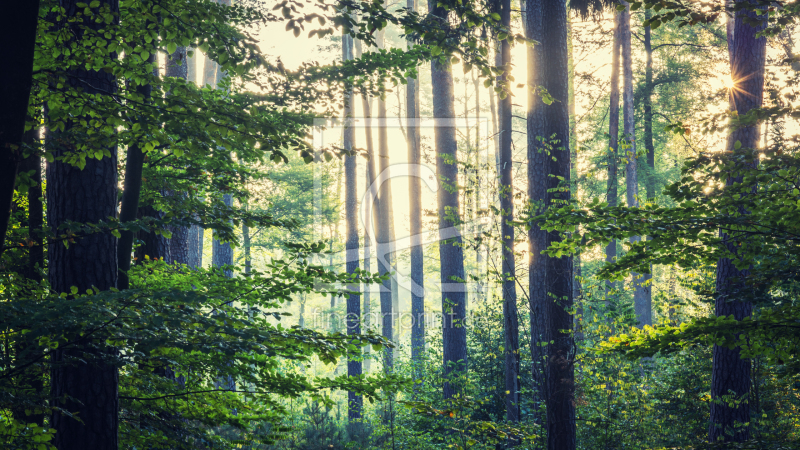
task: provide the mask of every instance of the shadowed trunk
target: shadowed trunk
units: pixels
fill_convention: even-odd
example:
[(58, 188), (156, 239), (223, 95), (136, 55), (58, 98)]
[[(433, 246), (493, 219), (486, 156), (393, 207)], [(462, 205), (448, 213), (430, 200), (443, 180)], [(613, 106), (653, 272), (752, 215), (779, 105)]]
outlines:
[[(66, 399), (60, 406), (78, 416), (81, 421), (54, 411), (50, 424), (56, 431), (53, 443), (58, 450), (81, 450), (89, 448), (99, 450), (116, 450), (118, 446), (118, 369), (106, 359), (114, 356), (115, 350), (107, 348), (101, 337), (99, 341), (79, 347), (54, 352), (52, 359), (53, 366), (51, 378), (52, 397)], [(112, 154), (99, 160), (87, 157), (83, 170), (63, 162), (58, 158), (74, 151), (74, 143), (69, 141), (69, 129), (76, 125), (72, 123), (66, 127), (66, 133), (52, 133), (55, 161), (47, 165), (47, 215), (49, 226), (55, 230), (67, 221), (94, 223), (116, 216), (117, 188), (116, 146), (103, 148)], [(117, 239), (109, 232), (99, 232), (76, 240), (66, 248), (60, 241), (49, 246), (49, 280), (54, 292), (69, 292), (74, 285), (80, 293), (93, 288), (103, 291), (117, 287)], [(104, 71), (91, 71), (75, 70), (70, 73), (70, 82), (88, 94), (103, 94), (116, 92), (117, 85), (114, 76)], [(80, 26), (97, 29), (106, 25), (92, 22), (71, 22), (68, 26), (78, 39), (81, 35)], [(65, 10), (67, 17), (76, 17), (81, 10), (74, 1), (63, 0), (59, 3)], [(100, 2), (118, 13), (118, 3), (113, 0)]]
[(34, 51), (38, 21), (39, 0), (9, 1), (3, 7), (4, 11), (0, 20), (0, 42), (6, 43), (0, 47), (0, 61), (4, 61), (5, 69), (0, 71), (0, 256), (3, 252), (10, 214), (18, 166), (23, 158), (21, 150), (32, 82)]
[[(711, 393), (712, 398), (709, 431), (709, 441), (743, 442), (749, 439), (750, 406), (747, 402), (751, 380), (749, 359), (741, 358), (739, 348), (731, 349), (714, 345)], [(744, 22), (747, 16), (752, 20), (757, 17), (753, 12), (741, 12), (736, 15), (732, 39), (731, 77), (735, 84), (730, 96), (740, 116), (762, 105), (764, 86), (766, 37), (755, 38), (757, 33), (765, 28), (765, 21), (754, 27)], [(749, 275), (749, 270), (739, 271), (731, 259), (723, 258), (717, 263), (715, 314), (719, 316), (733, 316), (737, 321), (752, 315), (752, 303), (735, 299), (741, 290), (747, 289), (743, 280)], [(736, 141), (741, 143), (741, 151), (755, 151), (759, 140), (759, 124), (735, 130), (728, 140), (728, 151), (734, 153)], [(728, 236), (722, 233), (723, 240), (728, 249), (735, 253), (735, 242), (729, 242)], [(728, 179), (728, 185), (742, 182), (742, 178)]]
[[(526, 19), (528, 36), (540, 43), (529, 54), (529, 82), (534, 87), (542, 87), (556, 100), (547, 106), (537, 97), (532, 97), (528, 120), (528, 175), (530, 200), (546, 207), (569, 199), (570, 159), (568, 50), (567, 43), (567, 13), (565, 0), (533, 0), (527, 2)], [(535, 380), (545, 387), (543, 392), (546, 408), (547, 448), (551, 450), (573, 450), (576, 446), (573, 351), (574, 345), (572, 334), (573, 320), (570, 311), (572, 307), (572, 259), (566, 256), (558, 258), (542, 255), (541, 251), (551, 243), (561, 241), (560, 233), (541, 230), (535, 224), (530, 231), (531, 250), (530, 289), (532, 319), (532, 349), (535, 358), (544, 363), (544, 375), (535, 373)], [(544, 356), (536, 347), (537, 341), (553, 342), (544, 347)]]
[[(461, 233), (457, 230), (450, 236), (445, 235), (444, 231), (456, 225), (460, 216), (459, 193), (456, 189), (458, 178), (456, 129), (452, 123), (447, 123), (455, 118), (453, 77), (449, 63), (445, 58), (445, 61), (433, 60), (431, 66), (434, 117), (437, 121), (435, 129), (436, 171), (440, 184), (437, 195), (440, 236), (439, 254), (440, 258), (440, 277), (442, 285), (443, 341), (444, 384), (443, 395), (446, 400), (452, 398), (459, 390), (456, 379), (467, 370), (466, 330), (464, 321), (466, 317), (463, 250)], [(442, 27), (449, 27), (447, 20), (447, 11), (433, 0), (429, 0), (429, 13), (438, 20)]]
[[(406, 92), (408, 143), (408, 160), (412, 168), (409, 179), (409, 223), (411, 240), (410, 245), (410, 277), (412, 282), (411, 297), (412, 328), (411, 333), (411, 357), (415, 367), (414, 375), (416, 380), (422, 380), (421, 365), (423, 360), (425, 347), (425, 323), (424, 258), (422, 242), (422, 209), (421, 198), (422, 192), (420, 171), (417, 166), (421, 164), (421, 140), (420, 131), (416, 123), (420, 116), (419, 105), (419, 80), (408, 76)], [(416, 0), (407, 0), (407, 8), (412, 11), (417, 11), (418, 7)], [(410, 47), (412, 42), (408, 41)]]
[[(624, 133), (626, 150), (625, 157), (627, 161), (626, 168), (626, 199), (628, 207), (639, 207), (638, 190), (638, 170), (637, 165), (638, 161), (636, 149), (633, 80), (633, 66), (631, 40), (630, 15), (630, 5), (623, 1), (626, 9), (619, 14), (623, 78), (623, 111)], [(652, 324), (652, 311), (649, 292), (650, 286), (645, 286), (645, 275), (633, 272), (631, 274), (634, 287), (634, 308), (639, 327)], [(634, 243), (642, 241), (640, 236), (634, 236), (630, 238), (630, 242)]]
[[(500, 195), (502, 250), (502, 293), (503, 299), (505, 371), (505, 399), (506, 419), (510, 421), (519, 421), (520, 415), (519, 372), (520, 368), (519, 349), (519, 331), (516, 299), (516, 276), (514, 250), (514, 227), (512, 222), (514, 218), (513, 191), (512, 125), (512, 96), (502, 94), (499, 99), (500, 177)], [(500, 45), (501, 65), (505, 72), (499, 79), (503, 81), (512, 68), (510, 43), (504, 39)], [(511, 5), (509, 0), (498, 0), (496, 7), (500, 13), (502, 26), (510, 30)]]

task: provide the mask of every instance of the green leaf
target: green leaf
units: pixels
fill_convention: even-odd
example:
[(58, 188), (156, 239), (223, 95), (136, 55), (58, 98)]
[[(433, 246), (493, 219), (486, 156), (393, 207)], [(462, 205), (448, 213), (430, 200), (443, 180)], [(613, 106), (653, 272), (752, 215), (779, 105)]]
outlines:
[(167, 49), (169, 54), (172, 54), (176, 52), (177, 48), (177, 44), (175, 42), (171, 42), (167, 44)]

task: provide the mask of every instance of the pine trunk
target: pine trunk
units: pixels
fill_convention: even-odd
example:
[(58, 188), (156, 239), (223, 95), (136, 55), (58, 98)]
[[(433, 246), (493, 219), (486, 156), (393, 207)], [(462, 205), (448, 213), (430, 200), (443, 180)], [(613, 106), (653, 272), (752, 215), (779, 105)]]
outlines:
[[(505, 371), (505, 399), (506, 419), (510, 421), (519, 421), (520, 415), (519, 372), (520, 368), (519, 349), (519, 332), (516, 291), (516, 273), (514, 251), (514, 212), (512, 140), (512, 96), (503, 94), (498, 100), (499, 109), (500, 167), (500, 196), (502, 251), (502, 291), (503, 299)], [(511, 0), (499, 0), (497, 7), (500, 13), (502, 26), (510, 30), (511, 24)], [(500, 45), (501, 65), (507, 74), (512, 68), (510, 43), (504, 39)], [(500, 78), (505, 81), (505, 72)]]
[[(638, 161), (636, 149), (633, 80), (633, 68), (630, 21), (630, 5), (623, 1), (626, 8), (620, 13), (623, 81), (623, 116), (625, 144), (627, 148), (625, 155), (627, 161), (626, 168), (626, 196), (627, 206), (633, 208), (639, 207), (638, 190)], [(634, 308), (639, 327), (652, 324), (652, 311), (649, 292), (651, 287), (645, 284), (646, 276), (632, 271), (631, 275), (634, 288)], [(640, 236), (634, 236), (629, 239), (633, 243), (642, 241)]]
[[(569, 92), (566, 1), (560, 0), (536, 0), (527, 2), (527, 30), (530, 37), (542, 43), (533, 50), (534, 55), (529, 60), (529, 81), (534, 86), (542, 86), (557, 101), (545, 106), (540, 98), (533, 98), (528, 120), (529, 191), (531, 201), (540, 202), (545, 207), (569, 200), (570, 165)], [(576, 448), (576, 432), (574, 395), (574, 343), (572, 335), (573, 319), (570, 311), (572, 307), (572, 259), (566, 256), (558, 258), (542, 255), (541, 251), (550, 244), (561, 240), (560, 232), (546, 232), (533, 225), (531, 230), (532, 262), (530, 270), (531, 311), (539, 317), (532, 317), (532, 330), (537, 330), (539, 340), (543, 334), (552, 343), (544, 346), (544, 356), (537, 349), (534, 355), (544, 362), (544, 398), (546, 405), (547, 447), (551, 450), (571, 450)]]
[[(467, 368), (466, 330), (465, 325), (466, 313), (464, 281), (463, 239), (457, 230), (453, 237), (449, 236), (445, 239), (444, 231), (453, 227), (460, 216), (459, 193), (457, 189), (458, 177), (456, 127), (451, 123), (446, 123), (455, 119), (453, 77), (449, 63), (434, 59), (431, 64), (433, 100), (433, 113), (436, 120), (434, 144), (436, 153), (436, 169), (440, 185), (437, 197), (440, 237), (439, 253), (440, 259), (440, 279), (442, 284), (443, 346), (444, 381), (443, 394), (445, 399), (450, 399), (460, 390), (456, 379), (465, 373)], [(429, 0), (429, 11), (443, 27), (448, 27), (446, 10), (434, 0)]]
[[(609, 108), (609, 143), (607, 163), (607, 191), (606, 200), (609, 206), (618, 206), (618, 163), (619, 115), (619, 80), (620, 58), (620, 33), (621, 23), (619, 14), (614, 15), (614, 35), (612, 45), (612, 63), (610, 85)], [(611, 263), (617, 259), (617, 241), (612, 239), (605, 248), (606, 262)], [(614, 282), (606, 280), (606, 298), (616, 286)], [(605, 304), (608, 306), (608, 299)]]
[[(55, 411), (50, 424), (56, 431), (53, 443), (58, 450), (116, 450), (118, 446), (118, 369), (107, 360), (114, 356), (115, 350), (106, 347), (103, 338), (94, 342), (66, 350), (57, 350), (52, 357), (53, 368), (51, 377), (52, 397), (65, 400), (59, 406), (79, 417), (81, 421)], [(100, 160), (88, 157), (83, 170), (63, 162), (58, 158), (72, 151), (73, 146), (69, 141), (69, 129), (76, 124), (68, 124), (67, 133), (53, 133), (52, 142), (56, 159), (47, 165), (47, 217), (49, 226), (55, 230), (65, 222), (96, 223), (116, 216), (117, 186), (116, 147), (104, 148), (112, 154)], [(76, 240), (67, 247), (60, 242), (55, 242), (49, 246), (49, 281), (54, 292), (68, 293), (74, 285), (81, 292), (94, 288), (104, 291), (117, 287), (117, 240), (110, 232), (99, 232)], [(88, 94), (106, 94), (116, 92), (117, 82), (113, 75), (102, 71), (75, 71), (70, 72), (71, 83)], [(62, 0), (59, 5), (65, 9), (67, 17), (75, 17), (81, 10), (74, 1)], [(80, 36), (79, 26), (100, 27), (105, 25), (92, 23), (70, 23), (71, 31)], [(117, 2), (108, 0), (103, 3), (117, 13)]]
[[(417, 122), (420, 116), (419, 105), (419, 80), (408, 76), (406, 89), (408, 148), (408, 161), (412, 168), (409, 179), (409, 226), (411, 239), (410, 244), (410, 275), (412, 283), (411, 296), (412, 327), (411, 334), (411, 355), (414, 366), (415, 379), (419, 381), (422, 377), (421, 370), (425, 347), (425, 319), (424, 260), (422, 241), (422, 207), (421, 200), (422, 190), (419, 166), (422, 162), (421, 153), (421, 135)], [(407, 8), (412, 11), (417, 11), (418, 7), (416, 0), (407, 0)]]
[[(751, 380), (749, 359), (741, 358), (739, 348), (731, 349), (714, 345), (711, 393), (712, 399), (708, 441), (742, 442), (749, 439), (750, 408), (748, 402)], [(740, 116), (762, 105), (764, 89), (766, 38), (755, 35), (766, 27), (763, 21), (756, 27), (746, 23), (746, 19), (755, 20), (757, 15), (740, 11), (735, 18), (731, 66), (731, 76), (736, 86), (731, 91), (732, 102)], [(749, 274), (748, 270), (741, 271), (736, 268), (732, 260), (724, 258), (717, 263), (716, 284), (717, 296), (714, 313), (718, 316), (733, 316), (737, 321), (752, 315), (752, 303), (736, 299), (738, 292), (746, 288), (744, 280)], [(759, 140), (759, 124), (741, 128), (733, 132), (728, 140), (728, 151), (755, 151)], [(729, 242), (727, 236), (722, 232), (723, 240), (730, 250), (735, 252), (735, 243)], [(742, 182), (742, 178), (728, 179), (728, 185)], [(737, 141), (741, 143), (741, 150), (736, 150), (735, 145)]]

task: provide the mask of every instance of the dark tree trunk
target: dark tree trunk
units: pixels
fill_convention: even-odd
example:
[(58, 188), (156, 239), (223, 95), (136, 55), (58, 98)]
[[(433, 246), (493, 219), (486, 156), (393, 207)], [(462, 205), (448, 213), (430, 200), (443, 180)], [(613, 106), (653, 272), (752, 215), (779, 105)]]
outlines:
[[(125, 223), (136, 220), (139, 206), (142, 183), (142, 176), (144, 160), (144, 154), (140, 145), (134, 144), (127, 149), (127, 155), (125, 175), (119, 218), (121, 223)], [(129, 284), (128, 272), (131, 267), (131, 254), (133, 249), (134, 237), (134, 231), (122, 231), (118, 241), (117, 256), (117, 262), (119, 273), (118, 288), (123, 289), (129, 289)], [(146, 102), (151, 96), (152, 88), (150, 84), (136, 86), (137, 94), (143, 95)], [(156, 55), (153, 51), (147, 61), (148, 64), (154, 64)], [(141, 255), (147, 254), (152, 257), (163, 254), (146, 253), (156, 249), (150, 248)], [(147, 240), (150, 245), (156, 237), (153, 233), (145, 233), (153, 236)]]
[[(442, 285), (443, 343), (444, 382), (443, 393), (445, 400), (453, 397), (459, 389), (454, 381), (467, 370), (466, 327), (466, 299), (463, 281), (465, 277), (461, 234), (457, 231), (454, 236), (441, 240), (439, 248), (440, 262), (440, 277)], [(442, 231), (454, 226), (460, 215), (459, 194), (457, 189), (458, 175), (456, 129), (452, 124), (446, 122), (455, 119), (453, 77), (449, 63), (433, 60), (431, 66), (434, 118), (440, 121), (435, 127), (435, 141), (437, 174), (440, 184), (437, 195), (440, 238), (443, 236)], [(447, 27), (447, 11), (434, 0), (429, 0), (429, 10), (431, 15), (438, 19), (442, 27)]]
[(0, 126), (0, 256), (3, 252), (10, 214), (18, 166), (23, 158), (21, 150), (31, 88), (35, 41), (38, 22), (39, 0), (7, 2), (4, 6), (4, 11), (0, 18), (0, 42), (6, 43), (0, 47), (0, 61), (4, 62), (6, 69), (0, 71)]
[[(542, 43), (534, 49), (533, 66), (529, 66), (529, 80), (545, 89), (557, 101), (545, 106), (540, 99), (534, 99), (528, 120), (529, 190), (532, 201), (543, 201), (543, 207), (569, 199), (570, 161), (569, 141), (570, 137), (568, 104), (569, 94), (566, 2), (562, 0), (535, 0), (527, 2), (526, 16), (528, 36)], [(530, 274), (531, 311), (542, 315), (532, 319), (532, 330), (545, 330), (538, 333), (553, 343), (545, 346), (545, 395), (548, 450), (574, 449), (576, 445), (576, 433), (574, 398), (574, 343), (571, 333), (573, 321), (570, 311), (572, 307), (572, 261), (570, 257), (548, 257), (539, 253), (548, 245), (561, 239), (560, 233), (541, 230), (534, 226), (531, 233), (532, 259)], [(550, 145), (544, 146), (539, 142), (543, 137)], [(561, 177), (564, 181), (561, 185), (556, 177)], [(538, 350), (534, 357), (542, 357)]]
[[(412, 327), (411, 334), (411, 357), (415, 367), (414, 375), (418, 381), (422, 379), (421, 368), (425, 349), (424, 258), (422, 242), (422, 235), (421, 174), (417, 167), (422, 163), (421, 152), (421, 137), (417, 122), (420, 116), (419, 105), (419, 80), (408, 76), (406, 94), (407, 109), (408, 151), (408, 160), (412, 168), (409, 180), (409, 223), (411, 240), (410, 245), (410, 275), (412, 283), (411, 296)], [(407, 8), (412, 11), (417, 11), (418, 6), (416, 0), (407, 0)]]
[[(731, 349), (714, 345), (711, 393), (712, 398), (709, 431), (709, 441), (743, 442), (750, 438), (749, 422), (750, 418), (750, 409), (747, 403), (750, 385), (750, 360), (741, 358), (739, 348)], [(735, 18), (731, 67), (731, 75), (736, 87), (730, 91), (732, 100), (739, 115), (743, 115), (752, 109), (761, 107), (763, 98), (765, 65), (766, 37), (755, 38), (757, 33), (765, 28), (765, 21), (754, 27), (744, 22), (747, 15), (752, 20), (756, 18), (755, 13), (740, 13)], [(716, 279), (717, 298), (715, 304), (715, 315), (720, 316), (732, 316), (739, 321), (752, 314), (752, 303), (736, 299), (738, 292), (746, 288), (743, 281), (749, 274), (747, 270), (739, 271), (730, 259), (723, 258), (718, 261)], [(734, 131), (728, 141), (728, 151), (736, 151), (735, 143), (740, 141), (742, 151), (755, 151), (759, 140), (759, 126), (755, 125)], [(730, 250), (734, 250), (735, 243), (729, 242), (724, 232), (723, 239)], [(742, 183), (742, 178), (728, 180), (728, 185)], [(728, 401), (743, 400), (730, 406)]]
[(197, 225), (192, 225), (189, 230), (188, 242), (189, 260), (189, 267), (196, 269), (202, 267), (203, 245), (204, 235), (204, 229)]
[[(619, 79), (620, 57), (620, 14), (614, 14), (614, 34), (612, 46), (612, 69), (610, 83), (609, 124), (609, 141), (607, 175), (607, 202), (609, 206), (617, 206), (618, 202), (618, 149), (619, 127)], [(609, 264), (617, 259), (617, 241), (612, 239), (605, 248), (606, 260)], [(606, 297), (616, 284), (611, 281), (606, 281)]]
[[(519, 349), (519, 331), (516, 299), (516, 276), (514, 250), (514, 227), (512, 223), (514, 216), (512, 137), (512, 99), (509, 94), (499, 98), (500, 178), (500, 195), (502, 250), (502, 289), (503, 301), (505, 365), (505, 396), (506, 420), (517, 422), (520, 418), (519, 372), (520, 368)], [(510, 30), (511, 7), (510, 0), (498, 0), (497, 9), (500, 13), (502, 26)], [(510, 42), (503, 40), (500, 45), (501, 64), (507, 74), (512, 69)], [(500, 77), (505, 80), (505, 74)]]
[[(345, 180), (345, 213), (347, 226), (346, 249), (346, 269), (348, 274), (355, 274), (359, 268), (358, 204), (357, 197), (357, 154), (346, 154), (344, 164)], [(356, 335), (361, 333), (361, 316), (360, 295), (356, 292), (360, 289), (356, 283), (347, 288), (353, 292), (348, 296), (347, 305), (346, 327), (348, 335)], [(354, 147), (354, 129), (349, 121), (353, 118), (353, 91), (350, 87), (345, 95), (345, 106), (344, 110), (345, 122), (343, 141), (343, 147), (346, 152), (351, 152)], [(362, 418), (363, 398), (351, 390), (348, 394), (348, 418), (350, 422), (358, 421)], [(356, 351), (348, 357), (347, 366), (348, 376), (353, 377), (362, 375), (362, 365), (360, 352)], [(345, 34), (342, 41), (343, 60), (353, 60), (353, 38)]]
[[(116, 367), (105, 360), (114, 350), (103, 349), (102, 340), (95, 345), (56, 351), (52, 357), (53, 367), (51, 381), (53, 399), (66, 399), (60, 406), (81, 418), (81, 422), (55, 411), (50, 424), (57, 431), (53, 443), (60, 450), (84, 449), (113, 450), (118, 449), (118, 372)], [(112, 156), (101, 159), (87, 158), (83, 170), (60, 161), (58, 157), (73, 152), (74, 145), (53, 132), (56, 161), (47, 165), (47, 214), (49, 226), (54, 230), (67, 221), (94, 223), (116, 216), (117, 190), (116, 147), (106, 148)], [(74, 285), (80, 293), (95, 287), (102, 291), (117, 287), (117, 240), (110, 232), (99, 232), (76, 240), (67, 247), (59, 242), (49, 246), (49, 280), (54, 292), (68, 292)], [(87, 94), (109, 93), (117, 91), (114, 75), (104, 72), (75, 71), (70, 74), (76, 87), (82, 87)], [(78, 8), (75, 1), (62, 0), (60, 5), (65, 9), (67, 17), (74, 17), (84, 8)], [(112, 12), (118, 12), (118, 3), (114, 0), (100, 2), (111, 7)], [(80, 37), (79, 24), (69, 24), (75, 34)], [(82, 26), (100, 27), (105, 25), (88, 22)]]

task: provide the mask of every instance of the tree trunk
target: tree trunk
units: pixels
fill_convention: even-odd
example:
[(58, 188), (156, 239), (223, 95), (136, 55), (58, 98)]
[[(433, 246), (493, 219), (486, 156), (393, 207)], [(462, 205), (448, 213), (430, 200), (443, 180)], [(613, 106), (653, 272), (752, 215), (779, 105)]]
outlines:
[[(174, 225), (169, 227), (172, 235), (169, 241), (170, 245), (168, 263), (176, 263), (184, 265), (189, 265), (190, 253), (190, 240), (191, 226)], [(186, 47), (181, 46), (177, 48), (175, 52), (167, 56), (166, 65), (165, 76), (180, 78), (184, 80), (188, 80), (189, 66)], [(170, 195), (177, 195), (185, 198), (188, 194), (184, 192), (177, 193), (170, 191)]]
[[(377, 261), (379, 274), (386, 274), (394, 270), (394, 230), (390, 181), (386, 180), (379, 187), (377, 213)], [(390, 279), (383, 282), (380, 288), (380, 296), (383, 336), (390, 340), (396, 340), (395, 323), (395, 317), (397, 312), (396, 297), (393, 291), (395, 280), (391, 276)], [(378, 128), (378, 176), (389, 169), (388, 137), (386, 127), (383, 125)], [(384, 352), (384, 367), (387, 372), (393, 371), (394, 361), (392, 349), (386, 348)], [(387, 120), (385, 102), (381, 99), (377, 99), (377, 118), (382, 121)], [(377, 32), (376, 41), (379, 49), (384, 47), (384, 29)]]
[[(500, 197), (502, 248), (502, 291), (503, 299), (505, 371), (505, 397), (506, 419), (513, 422), (520, 420), (520, 403), (519, 372), (520, 368), (519, 349), (519, 331), (516, 299), (516, 276), (514, 250), (514, 212), (512, 140), (512, 96), (503, 94), (498, 100), (500, 151)], [(512, 68), (511, 51), (509, 40), (503, 40), (500, 45), (501, 65), (505, 72), (499, 79), (504, 80)], [(502, 26), (510, 31), (511, 25), (511, 0), (498, 0), (496, 7), (500, 13)]]
[[(223, 243), (218, 240), (215, 232), (215, 236), (212, 243), (212, 266), (214, 267), (233, 266), (233, 250), (229, 242)], [(229, 207), (232, 207), (233, 203), (232, 194), (223, 194), (223, 200), (224, 204)], [(226, 268), (225, 272), (225, 276), (229, 278), (233, 276), (232, 270)]]
[[(425, 346), (425, 323), (424, 258), (422, 242), (422, 233), (421, 174), (419, 168), (422, 162), (421, 153), (421, 135), (417, 122), (420, 116), (419, 105), (419, 80), (408, 76), (406, 89), (408, 148), (408, 161), (412, 168), (409, 179), (409, 228), (411, 240), (410, 245), (410, 275), (412, 283), (411, 296), (412, 327), (411, 334), (411, 356), (414, 367), (414, 375), (416, 382), (422, 379), (421, 367), (424, 356)], [(412, 11), (418, 11), (417, 0), (407, 0), (407, 8)], [(413, 44), (409, 41), (409, 47)]]
[[(651, 28), (648, 26), (644, 28), (644, 45), (646, 57), (645, 72), (645, 92), (643, 100), (644, 142), (646, 153), (646, 160), (647, 168), (645, 182), (647, 201), (654, 200), (656, 196), (655, 173), (655, 155), (653, 137), (653, 119), (652, 106), (653, 84), (653, 63), (651, 37)], [(644, 293), (644, 301), (649, 307), (650, 322), (652, 323), (652, 264), (650, 268), (651, 273), (646, 274), (642, 274), (642, 282), (645, 286)], [(650, 10), (645, 8), (645, 19), (650, 19)]]
[[(535, 0), (527, 2), (527, 29), (530, 37), (540, 42), (529, 61), (529, 79), (533, 86), (543, 86), (556, 101), (546, 107), (540, 99), (534, 98), (528, 120), (529, 191), (532, 201), (543, 201), (543, 207), (569, 199), (570, 161), (569, 141), (570, 137), (568, 104), (569, 94), (566, 2), (562, 0)], [(535, 226), (531, 230), (532, 262), (530, 270), (531, 311), (545, 317), (532, 317), (532, 330), (546, 330), (538, 333), (553, 343), (545, 346), (545, 394), (548, 450), (576, 449), (576, 431), (574, 397), (573, 337), (571, 333), (573, 321), (570, 311), (572, 307), (572, 261), (570, 257), (548, 257), (539, 253), (548, 245), (561, 239), (560, 233), (544, 231)], [(548, 145), (541, 145), (540, 138), (548, 140)], [(533, 356), (541, 358), (538, 349)], [(558, 176), (564, 180), (560, 186)]]
[[(346, 250), (346, 269), (348, 274), (355, 274), (359, 268), (359, 254), (357, 183), (357, 155), (353, 153), (345, 156), (344, 166), (345, 176), (345, 212), (347, 227)], [(348, 296), (346, 323), (348, 335), (356, 335), (361, 333), (360, 323), (361, 317), (360, 295), (357, 293), (359, 286), (354, 284), (347, 288), (353, 292)], [(344, 111), (345, 121), (343, 147), (346, 152), (352, 152), (354, 145), (354, 129), (351, 122), (353, 115), (353, 87), (349, 87), (345, 94), (345, 106)], [(362, 419), (363, 398), (351, 390), (348, 394), (348, 418), (351, 423)], [(348, 376), (360, 376), (362, 372), (362, 365), (359, 352), (355, 350), (354, 354), (348, 355)], [(343, 61), (353, 60), (353, 41), (351, 36), (344, 35), (342, 41)]]
[[(607, 202), (609, 206), (618, 206), (618, 163), (619, 113), (619, 77), (620, 55), (620, 32), (621, 28), (620, 15), (614, 14), (614, 33), (612, 47), (612, 68), (610, 83), (609, 110), (609, 143), (607, 163)], [(605, 251), (606, 257), (606, 262), (611, 263), (617, 259), (617, 241), (612, 239), (606, 247)], [(606, 281), (606, 298), (615, 287), (614, 281)], [(605, 304), (608, 306), (608, 299)]]
[[(440, 277), (442, 285), (443, 345), (444, 378), (443, 395), (445, 399), (451, 399), (459, 390), (456, 379), (467, 371), (466, 329), (465, 325), (466, 313), (464, 281), (463, 241), (459, 231), (455, 232), (455, 237), (444, 238), (443, 231), (458, 224), (454, 223), (460, 216), (459, 194), (457, 189), (458, 177), (456, 128), (450, 123), (443, 125), (440, 121), (450, 121), (455, 119), (453, 78), (449, 62), (434, 59), (431, 64), (434, 117), (437, 121), (435, 128), (435, 146), (436, 152), (437, 176), (440, 181), (437, 198), (440, 235)], [(447, 11), (434, 0), (429, 0), (428, 10), (443, 27), (447, 27)]]
[[(750, 360), (741, 358), (739, 348), (731, 349), (714, 345), (711, 393), (712, 398), (709, 431), (709, 441), (743, 442), (749, 439), (750, 410), (747, 400), (750, 386)], [(755, 108), (761, 107), (763, 98), (765, 65), (766, 37), (756, 38), (756, 34), (767, 25), (762, 20), (756, 28), (744, 22), (746, 16), (753, 20), (758, 16), (751, 12), (745, 13), (741, 12), (736, 14), (733, 37), (731, 76), (736, 88), (731, 90), (731, 98), (740, 116)], [(733, 316), (737, 321), (752, 315), (752, 303), (745, 301), (736, 301), (737, 292), (746, 288), (742, 280), (749, 275), (749, 270), (739, 271), (730, 259), (724, 258), (717, 263), (715, 315), (720, 316)], [(759, 140), (759, 124), (735, 130), (728, 141), (728, 151), (734, 152), (736, 141), (741, 143), (741, 151), (755, 151)], [(728, 241), (727, 236), (723, 233), (723, 240), (730, 250), (735, 250), (734, 243)], [(742, 178), (728, 179), (728, 185), (742, 182)], [(733, 400), (743, 400), (730, 406)], [(729, 396), (728, 401), (724, 400), (722, 396)]]
[[(114, 354), (114, 349), (105, 349), (102, 339), (94, 345), (56, 351), (52, 358), (53, 366), (51, 380), (53, 398), (66, 400), (60, 406), (81, 418), (82, 423), (55, 410), (50, 424), (56, 431), (53, 443), (58, 450), (86, 449), (113, 450), (118, 449), (118, 372), (116, 366), (103, 360)], [(94, 223), (116, 216), (117, 188), (116, 147), (104, 148), (112, 155), (99, 160), (87, 157), (85, 167), (81, 169), (60, 161), (59, 157), (72, 151), (73, 144), (66, 140), (68, 135), (52, 132), (55, 161), (47, 165), (47, 215), (49, 226), (55, 230), (67, 221)], [(109, 232), (99, 232), (76, 240), (66, 248), (60, 241), (49, 246), (49, 280), (54, 292), (69, 292), (74, 285), (81, 292), (94, 288), (104, 291), (117, 287), (117, 239)], [(117, 83), (113, 75), (102, 71), (75, 70), (70, 73), (71, 83), (83, 89), (86, 94), (106, 94), (116, 92)], [(82, 9), (72, 0), (62, 0), (59, 5), (65, 9), (67, 17), (75, 17)], [(92, 22), (67, 24), (75, 35), (80, 36), (80, 26), (98, 29), (106, 25)], [(114, 12), (118, 12), (117, 1), (101, 1)], [(68, 124), (67, 130), (76, 124)]]
[(0, 21), (0, 42), (6, 43), (0, 47), (0, 61), (4, 62), (6, 69), (0, 71), (0, 127), (0, 256), (3, 253), (14, 191), (18, 166), (23, 158), (21, 149), (32, 83), (34, 52), (38, 22), (39, 0), (13, 1), (4, 5), (4, 12)]
[[(135, 220), (140, 212), (139, 208), (142, 183), (143, 166), (145, 157), (140, 145), (135, 143), (128, 147), (122, 198), (120, 208), (119, 217), (121, 224)], [(131, 256), (133, 248), (134, 236), (133, 231), (122, 231), (118, 243), (117, 251), (118, 279), (118, 288), (122, 290), (129, 288), (128, 272), (131, 267)], [(163, 236), (158, 236), (153, 233), (140, 232), (140, 235), (149, 235), (150, 239), (145, 239), (145, 245), (140, 256), (147, 254), (152, 257), (166, 256), (161, 252), (153, 253), (153, 243), (163, 240)], [(136, 86), (136, 92), (142, 96), (147, 103), (151, 97), (152, 85), (146, 84)], [(155, 66), (156, 60), (156, 52), (152, 52), (146, 62)], [(150, 208), (153, 215), (157, 215), (156, 211)]]
[[(636, 150), (633, 82), (633, 69), (630, 20), (630, 5), (626, 2), (622, 1), (626, 9), (620, 13), (623, 80), (623, 116), (625, 143), (627, 147), (626, 156), (626, 199), (628, 207), (639, 207), (638, 194), (638, 171), (637, 164), (638, 160)], [(645, 284), (645, 275), (632, 272), (631, 274), (634, 287), (634, 307), (639, 327), (652, 324), (652, 311), (649, 292), (651, 287)], [(629, 239), (633, 243), (642, 241), (640, 236), (634, 236)]]

